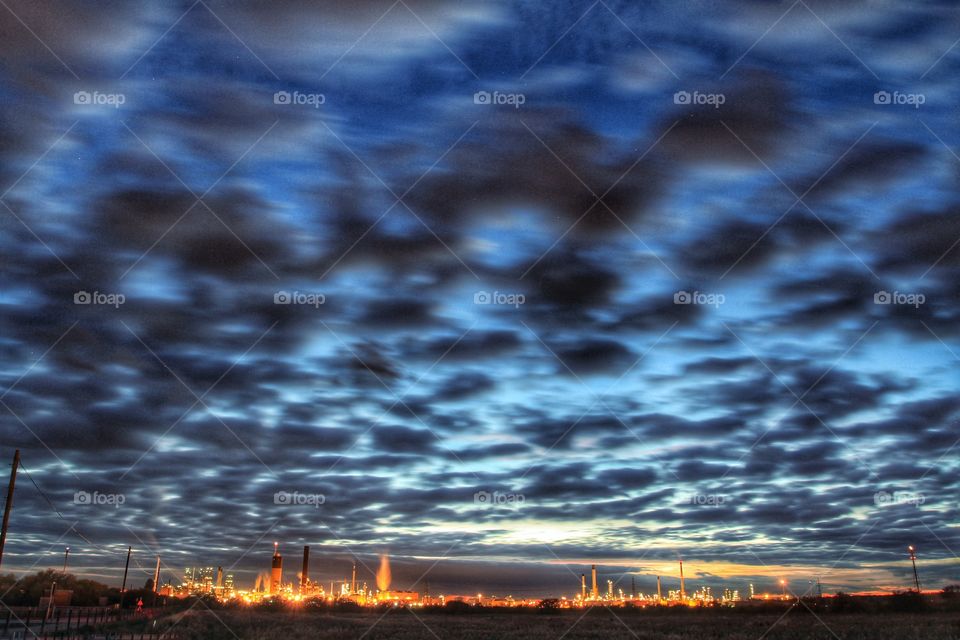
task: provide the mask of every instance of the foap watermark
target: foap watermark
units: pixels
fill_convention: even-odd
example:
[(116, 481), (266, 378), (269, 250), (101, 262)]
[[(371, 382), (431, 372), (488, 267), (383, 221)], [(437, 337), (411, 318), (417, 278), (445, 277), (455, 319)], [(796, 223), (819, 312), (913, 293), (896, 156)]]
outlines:
[(75, 492), (73, 502), (77, 505), (111, 506), (118, 508), (125, 503), (126, 499), (124, 494), (118, 494), (102, 493), (98, 491), (90, 492), (80, 490)]
[(74, 93), (73, 100), (74, 104), (86, 106), (90, 105), (97, 106), (110, 106), (117, 109), (126, 102), (126, 96), (122, 93), (107, 93), (96, 91), (91, 92), (87, 91), (78, 91)]
[(688, 503), (697, 506), (703, 506), (718, 507), (722, 506), (727, 502), (727, 498), (725, 495), (717, 494), (691, 494), (688, 499)]
[(326, 498), (324, 494), (318, 493), (306, 493), (298, 491), (289, 492), (287, 491), (279, 491), (274, 494), (273, 499), (275, 505), (292, 506), (311, 506), (317, 509), (326, 502)]
[(521, 93), (505, 93), (497, 91), (492, 92), (484, 91), (479, 91), (474, 94), (473, 98), (474, 104), (481, 105), (503, 105), (512, 106), (517, 109), (526, 102), (525, 94)]
[(116, 308), (125, 303), (125, 295), (118, 293), (105, 293), (97, 291), (92, 292), (82, 291), (76, 291), (73, 297), (74, 304), (81, 305), (104, 305), (113, 306)]
[(709, 105), (718, 108), (726, 102), (725, 94), (721, 93), (704, 93), (697, 91), (690, 92), (682, 90), (674, 93), (673, 98), (674, 103), (678, 105)]
[(274, 304), (283, 305), (305, 305), (317, 308), (321, 305), (325, 304), (326, 299), (324, 294), (307, 292), (293, 291), (278, 291), (274, 293)]
[(911, 505), (919, 507), (925, 503), (925, 496), (920, 493), (904, 491), (896, 491), (892, 492), (882, 491), (874, 493), (874, 502), (877, 506), (900, 505)]
[(916, 308), (925, 303), (925, 295), (921, 293), (906, 293), (897, 291), (891, 292), (883, 291), (879, 291), (874, 294), (874, 304), (881, 305), (908, 305)]
[(321, 105), (325, 104), (326, 100), (325, 95), (321, 93), (303, 93), (299, 91), (287, 92), (289, 91), (278, 91), (273, 94), (273, 103), (279, 105), (293, 105), (310, 106), (316, 109)]
[(473, 494), (473, 500), (475, 505), (486, 506), (519, 506), (525, 503), (525, 496), (519, 493), (494, 491), (492, 492), (481, 490)]
[(525, 296), (520, 293), (508, 293), (496, 291), (492, 292), (482, 291), (475, 292), (473, 299), (475, 305), (500, 305), (513, 306), (516, 308), (525, 303)]
[(683, 305), (705, 305), (717, 307), (725, 303), (725, 298), (724, 294), (716, 293), (709, 293), (697, 291), (690, 292), (682, 290), (674, 293), (673, 298), (674, 304)]
[(873, 97), (874, 104), (881, 105), (889, 105), (912, 106), (917, 109), (926, 102), (925, 94), (919, 93), (907, 93), (896, 91), (890, 92), (882, 90), (875, 93)]

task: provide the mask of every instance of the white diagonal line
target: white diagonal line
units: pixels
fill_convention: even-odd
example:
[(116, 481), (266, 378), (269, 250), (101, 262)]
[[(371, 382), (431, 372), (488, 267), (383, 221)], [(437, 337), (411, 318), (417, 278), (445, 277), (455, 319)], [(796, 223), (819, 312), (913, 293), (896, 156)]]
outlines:
[(181, 214), (179, 218), (172, 224), (148, 247), (146, 251), (141, 254), (121, 275), (118, 280), (124, 279), (130, 271), (136, 267), (177, 225), (199, 202), (199, 200), (197, 200)]
[(0, 200), (3, 200), (22, 180), (29, 173), (47, 156), (60, 141), (70, 133), (79, 122), (79, 120), (77, 120), (50, 145), (42, 153), (30, 166), (27, 170), (22, 173), (0, 196)]
[(224, 173), (223, 173), (199, 196), (158, 154), (123, 121), (121, 123), (147, 150), (196, 200), (165, 230), (162, 235), (149, 246), (119, 278), (121, 280), (154, 249), (165, 236), (171, 232), (198, 203), (202, 203), (207, 210), (237, 239), (246, 250), (279, 281), (279, 277), (246, 242), (242, 240), (228, 224), (203, 200), (250, 152), (256, 146), (274, 129), (279, 122), (278, 118), (273, 124), (250, 145), (245, 150)]
[[(249, 554), (252, 549), (257, 546), (264, 537), (269, 533), (284, 519), (281, 517), (274, 522), (264, 533), (260, 535), (254, 543), (229, 567), (225, 570), (228, 572), (230, 571)], [(198, 603), (202, 602), (202, 599), (197, 598), (194, 602), (172, 626), (165, 630), (161, 637), (167, 637), (174, 628), (186, 619), (186, 614), (190, 612)], [(233, 632), (222, 620), (220, 622), (230, 630), (232, 634)]]
[(860, 262), (875, 279), (879, 280), (879, 277), (841, 237), (802, 199), (802, 196), (798, 196), (790, 186), (775, 172), (770, 168), (768, 164), (747, 145), (737, 133), (721, 120), (721, 124), (726, 128), (755, 159), (790, 192), (805, 209), (825, 227), (847, 250), (856, 260)]
[(202, 0), (198, 0), (211, 15), (248, 51), (276, 80), (280, 80), (280, 77), (249, 47), (245, 41), (241, 38)]
[(920, 80), (922, 80), (929, 74), (931, 70), (935, 67), (960, 43), (960, 39), (958, 39), (932, 64), (927, 69), (920, 77)]
[[(752, 356), (756, 360), (767, 369), (782, 386), (796, 398), (796, 403), (791, 408), (797, 404), (801, 405), (844, 446), (864, 467), (874, 477), (880, 478), (872, 469), (857, 453), (853, 448), (849, 445), (803, 401), (803, 396), (798, 396), (789, 385), (784, 382), (772, 368), (749, 347), (726, 323), (721, 321), (722, 325), (731, 333)], [(875, 321), (844, 354), (844, 356), (873, 329), (879, 321)], [(814, 387), (827, 374), (825, 373), (815, 382)], [(758, 439), (751, 448), (758, 443)]]
[(921, 523), (946, 550), (957, 559), (960, 560), (960, 558), (925, 522), (921, 520)]
[(238, 358), (231, 365), (170, 427), (120, 476), (120, 480), (124, 479), (139, 463), (143, 458), (151, 452), (168, 433), (182, 421), (184, 417), (188, 414), (237, 366), (242, 359), (260, 343), (263, 339), (279, 322), (277, 319), (268, 329), (262, 333), (252, 345)]
[(78, 480), (80, 479), (65, 462), (46, 444), (44, 440), (31, 429), (26, 423), (7, 403), (0, 399), (0, 404), (33, 436), (66, 470)]
[(960, 160), (960, 155), (953, 151), (951, 147), (944, 142), (944, 140), (929, 127), (924, 120), (920, 119), (919, 120), (921, 123), (940, 143), (945, 148), (958, 160)]
[(856, 59), (875, 79), (880, 80), (880, 78), (846, 43), (833, 29), (816, 14), (804, 0), (798, 0), (808, 11), (812, 15), (836, 38), (838, 42), (852, 54)]
[(214, 182), (199, 198), (202, 199), (212, 191), (238, 164), (276, 127), (280, 120), (276, 119), (272, 125), (268, 128), (251, 144), (243, 152)]
[[(554, 358), (564, 366), (567, 370), (593, 397), (593, 401), (586, 411), (569, 427), (557, 439), (540, 457), (544, 457), (558, 445), (574, 427), (582, 421), (593, 409), (598, 403), (603, 405), (631, 435), (639, 441), (644, 442), (634, 431), (627, 426), (617, 413), (611, 409), (604, 399), (612, 390), (616, 386), (648, 355), (650, 351), (660, 343), (675, 327), (680, 321), (675, 321), (670, 327), (655, 340), (653, 344), (644, 351), (629, 368), (602, 393), (597, 394), (563, 361), (555, 351), (548, 346), (532, 328), (521, 320), (521, 323)], [(518, 479), (522, 479), (538, 465), (536, 463), (528, 468)], [(671, 474), (680, 480), (672, 470), (668, 468)], [(654, 458), (658, 460), (656, 455), (651, 454)]]
[(43, 239), (39, 237), (29, 225), (9, 207), (5, 201), (0, 200), (0, 202), (3, 206), (45, 249), (77, 280), (82, 280), (60, 257)]
[(374, 22), (332, 63), (324, 73), (319, 76), (318, 80), (322, 80), (331, 70), (363, 40), (369, 32), (373, 30), (393, 9), (399, 2), (399, 0), (395, 0), (386, 11), (383, 12), (378, 19)]
[(568, 164), (539, 136), (521, 119), (521, 123), (560, 164), (585, 187), (595, 199), (594, 203), (544, 252), (526, 269), (519, 279), (525, 278), (535, 266), (544, 259), (583, 219), (597, 204), (601, 204), (610, 214), (636, 238), (643, 248), (648, 252), (675, 278), (679, 280), (679, 276), (649, 247), (645, 241), (641, 238), (603, 200), (648, 153), (654, 149), (679, 122), (679, 120), (673, 122), (644, 152), (603, 194), (598, 196), (594, 190), (570, 168)]
[[(377, 380), (389, 393), (395, 397), (397, 402), (404, 408), (437, 439), (441, 446), (449, 452), (460, 464), (465, 466), (466, 464), (455, 452), (447, 447), (440, 435), (435, 432), (392, 388), (388, 386), (378, 374), (346, 342), (324, 322), (321, 319), (320, 322), (335, 339), (357, 359)], [(474, 476), (480, 479), (476, 472), (470, 471)]]
[(404, 199), (424, 178), (428, 174), (472, 131), (479, 121), (475, 121), (456, 141), (445, 150), (443, 154), (400, 195), (399, 195), (332, 129), (324, 121), (320, 122), (340, 144), (394, 197), (394, 201), (324, 272), (320, 277), (321, 280), (334, 268), (357, 246), (361, 240), (369, 234), (397, 204), (402, 204), (440, 243), (451, 254), (476, 278), (480, 280), (479, 276), (461, 259), (459, 255), (442, 240), (426, 222), (408, 206)]
[(609, 13), (621, 23), (634, 38), (644, 46), (651, 55), (678, 80), (681, 78), (654, 52), (654, 50), (647, 45), (645, 41), (640, 38), (622, 19), (616, 12), (614, 12), (604, 0), (599, 0), (599, 1)]
[(54, 349), (64, 338), (80, 321), (76, 320), (57, 338), (55, 342), (48, 347), (41, 356), (34, 361), (13, 384), (10, 385), (0, 396), (1, 401), (20, 381), (48, 355), (50, 351)]
[(35, 39), (54, 56), (54, 57), (75, 79), (80, 80), (80, 77), (74, 72), (70, 66), (66, 64), (54, 50), (28, 25), (2, 0), (0, 0), (0, 4), (23, 26), (24, 26)]
[(237, 435), (209, 406), (201, 397), (196, 394), (190, 386), (185, 383), (149, 345), (121, 319), (121, 323), (160, 364), (206, 409), (208, 413), (212, 416), (225, 428), (275, 477), (279, 477), (247, 444), (244, 440)]
[[(786, 215), (814, 189), (853, 148), (857, 146), (860, 142), (880, 121), (876, 121), (825, 170), (799, 197), (794, 194), (795, 200), (764, 232), (717, 280), (721, 280), (741, 262), (782, 220)], [(736, 136), (728, 126), (727, 128)]]
[(434, 630), (427, 625), (420, 617), (415, 614), (412, 608), (406, 607), (406, 611), (408, 612), (428, 630), (433, 637), (437, 640), (441, 640), (440, 636), (438, 636)]
[(272, 275), (273, 275), (276, 280), (280, 280), (279, 276), (271, 269), (249, 245), (218, 215), (204, 200), (199, 201), (235, 239)]
[[(450, 353), (466, 336), (477, 325), (476, 320), (472, 325), (451, 344), (416, 380), (406, 387), (400, 395), (401, 399), (406, 397), (412, 389)], [(352, 450), (360, 441), (364, 437), (395, 407), (401, 402), (397, 400), (374, 420), (371, 424), (337, 459), (322, 475), (330, 473), (344, 458), (346, 453)]]
[(479, 77), (447, 44), (430, 26), (426, 24), (418, 14), (410, 8), (408, 4), (402, 0), (397, 1), (404, 6), (427, 31), (452, 55), (459, 61), (462, 66), (468, 70), (475, 79), (479, 80)]
[(735, 67), (765, 38), (767, 34), (781, 22), (800, 1), (801, 0), (795, 0), (785, 12), (748, 48), (719, 78), (721, 80)]
[(440, 244), (468, 271), (479, 281), (482, 280), (473, 269), (436, 233), (418, 214), (414, 212), (406, 202), (402, 201), (400, 202)]
[(596, 0), (585, 12), (556, 39), (552, 45), (522, 74), (518, 77), (522, 81), (543, 59), (545, 57), (565, 38), (567, 34), (575, 28), (594, 8), (601, 0)]
[(174, 28), (179, 24), (186, 15), (191, 12), (194, 7), (199, 4), (200, 0), (196, 0), (187, 10), (183, 12), (175, 22), (158, 38), (129, 66), (119, 78), (119, 80), (123, 80), (130, 71), (139, 64), (140, 61), (153, 50), (160, 41)]

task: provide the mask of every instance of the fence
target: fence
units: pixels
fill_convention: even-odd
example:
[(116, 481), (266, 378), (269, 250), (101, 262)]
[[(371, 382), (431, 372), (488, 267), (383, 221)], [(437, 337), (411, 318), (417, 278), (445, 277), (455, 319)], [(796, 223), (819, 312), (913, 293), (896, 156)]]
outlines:
[(166, 640), (176, 640), (176, 637), (168, 634), (106, 633), (95, 629), (107, 624), (129, 620), (151, 619), (160, 610), (146, 609), (139, 611), (109, 607), (56, 607), (47, 615), (48, 611), (36, 607), (26, 608), (7, 608), (0, 627), (0, 640), (143, 640), (162, 637)]

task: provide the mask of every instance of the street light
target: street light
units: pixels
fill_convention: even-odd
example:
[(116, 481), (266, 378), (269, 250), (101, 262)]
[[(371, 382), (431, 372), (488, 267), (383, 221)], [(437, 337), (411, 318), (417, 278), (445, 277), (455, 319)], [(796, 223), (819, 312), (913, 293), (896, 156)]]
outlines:
[(916, 550), (913, 545), (909, 545), (908, 548), (909, 556), (911, 560), (915, 579), (915, 584), (916, 590), (919, 595), (920, 589), (918, 574), (916, 564)]

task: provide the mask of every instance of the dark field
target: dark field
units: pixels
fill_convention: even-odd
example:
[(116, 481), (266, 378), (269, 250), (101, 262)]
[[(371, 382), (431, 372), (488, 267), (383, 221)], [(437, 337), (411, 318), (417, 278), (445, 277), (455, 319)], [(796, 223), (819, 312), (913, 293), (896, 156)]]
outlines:
[(171, 638), (217, 640), (344, 640), (348, 639), (387, 640), (583, 639), (634, 638), (655, 640), (672, 639), (788, 640), (797, 639), (849, 640), (873, 639), (884, 640), (937, 640), (960, 639), (960, 614), (942, 612), (915, 614), (848, 614), (823, 616), (794, 612), (784, 615), (714, 612), (646, 615), (634, 612), (595, 610), (585, 615), (580, 610), (547, 614), (525, 613), (478, 613), (465, 615), (435, 614), (397, 610), (388, 613), (334, 614), (302, 614), (195, 610), (181, 617), (177, 616), (149, 625), (154, 633), (168, 631)]

